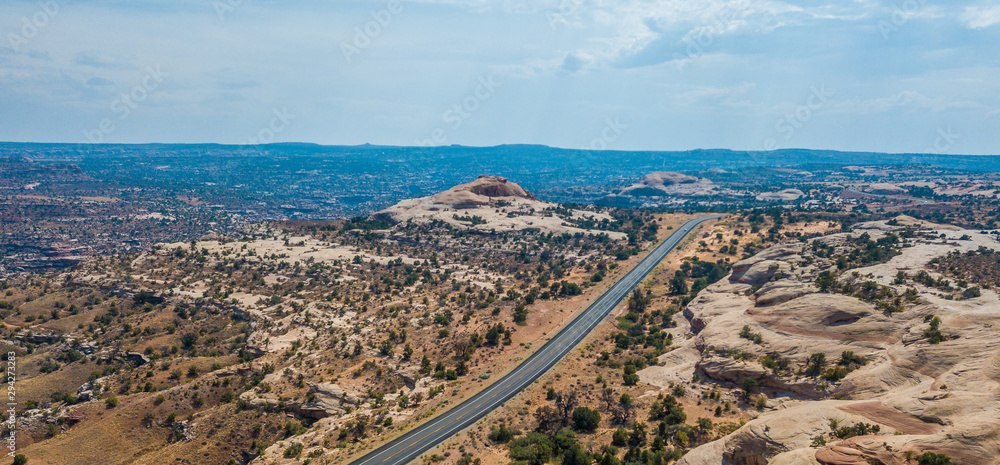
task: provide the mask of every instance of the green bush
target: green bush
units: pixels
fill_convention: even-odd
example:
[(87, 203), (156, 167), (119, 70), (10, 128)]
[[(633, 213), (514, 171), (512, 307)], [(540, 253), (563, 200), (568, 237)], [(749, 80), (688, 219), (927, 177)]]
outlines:
[(586, 432), (592, 432), (598, 427), (601, 419), (599, 412), (586, 407), (579, 407), (572, 413), (572, 421), (576, 430)]
[(612, 438), (612, 444), (615, 446), (622, 447), (627, 445), (628, 433), (626, 430), (619, 428), (614, 431)]
[(489, 439), (497, 443), (506, 443), (512, 440), (517, 433), (513, 430), (509, 429), (504, 425), (502, 424), (498, 427), (493, 427), (490, 432), (488, 436)]
[(823, 371), (826, 361), (825, 354), (821, 353), (814, 353), (808, 358), (806, 367), (805, 372), (808, 376), (819, 376)]
[(636, 374), (636, 370), (635, 366), (630, 363), (625, 365), (624, 369), (623, 378), (623, 382), (625, 386), (632, 386), (637, 384), (639, 380), (639, 376)]
[(591, 465), (592, 460), (589, 454), (578, 444), (573, 444), (569, 449), (563, 452), (563, 458), (561, 464), (564, 465)]
[(284, 457), (289, 458), (294, 458), (298, 457), (301, 453), (304, 447), (301, 443), (294, 443), (284, 450)]
[(511, 442), (509, 455), (511, 459), (519, 461), (524, 461), (529, 465), (542, 465), (548, 462), (553, 455), (554, 445), (545, 434), (534, 432), (529, 432), (523, 437), (517, 439)]
[(952, 463), (949, 457), (943, 454), (938, 454), (930, 452), (926, 452), (918, 457), (918, 465), (951, 465)]
[(854, 425), (837, 428), (834, 434), (840, 439), (846, 439), (851, 437), (868, 435), (869, 434), (878, 434), (880, 431), (880, 426), (876, 424), (870, 424), (862, 422)]
[(60, 365), (56, 363), (48, 361), (46, 361), (40, 364), (39, 369), (41, 373), (48, 374), (53, 372), (59, 369)]
[(849, 374), (849, 368), (841, 366), (837, 366), (826, 370), (822, 377), (829, 381), (835, 382), (841, 380)]
[(199, 338), (199, 335), (195, 333), (187, 333), (182, 336), (181, 340), (183, 348), (189, 350), (193, 349)]

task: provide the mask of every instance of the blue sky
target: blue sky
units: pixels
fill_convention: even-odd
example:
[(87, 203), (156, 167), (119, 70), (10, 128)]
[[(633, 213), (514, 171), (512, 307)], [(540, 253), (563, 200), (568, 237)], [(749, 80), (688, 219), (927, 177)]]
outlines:
[(871, 0), (826, 1), (718, 0), (418, 0), (414, 1), (116, 0), (5, 0), (0, 3), (0, 140), (48, 142), (194, 142), (247, 143), (298, 141), (324, 144), (463, 145), (535, 143), (569, 148), (679, 150), (700, 148), (763, 149), (799, 147), (836, 150), (1000, 154), (1000, 5), (993, 1)]

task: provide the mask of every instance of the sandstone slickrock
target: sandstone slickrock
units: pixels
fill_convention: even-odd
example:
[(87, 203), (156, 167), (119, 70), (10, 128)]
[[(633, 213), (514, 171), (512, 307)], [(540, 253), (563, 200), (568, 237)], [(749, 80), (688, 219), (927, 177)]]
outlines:
[(817, 289), (814, 285), (807, 283), (803, 283), (781, 281), (777, 282), (770, 282), (762, 286), (754, 295), (755, 307), (765, 307), (780, 304), (797, 298), (803, 296), (816, 293)]
[[(830, 261), (814, 255), (804, 242), (792, 241), (775, 246), (734, 265), (731, 276), (707, 288), (682, 311), (694, 334), (679, 339), (673, 352), (660, 356), (660, 365), (639, 371), (642, 380), (661, 387), (676, 379), (665, 371), (679, 371), (681, 376), (698, 375), (735, 386), (745, 379), (756, 379), (766, 394), (784, 396), (770, 401), (758, 417), (727, 436), (692, 450), (678, 464), (791, 465), (863, 465), (867, 464), (906, 465), (905, 451), (918, 455), (928, 450), (950, 456), (954, 464), (993, 465), (1000, 463), (1000, 307), (998, 294), (986, 288), (976, 299), (945, 299), (939, 290), (911, 281), (893, 283), (900, 269), (911, 277), (921, 270), (940, 276), (925, 266), (932, 259), (954, 250), (961, 252), (985, 247), (1000, 251), (1000, 243), (982, 234), (900, 217), (891, 224), (885, 221), (856, 225), (854, 233), (839, 233), (815, 240), (836, 247), (847, 247), (847, 236), (867, 232), (874, 239), (903, 228), (925, 228), (888, 261), (840, 274), (841, 283), (871, 280), (900, 296), (911, 287), (920, 302), (907, 304), (901, 311), (890, 314), (852, 295), (821, 293), (814, 283), (820, 271), (836, 268)], [(836, 366), (845, 350), (867, 361), (838, 381), (808, 376), (802, 370), (811, 354), (824, 353), (828, 367)], [(877, 432), (839, 440), (832, 433), (830, 419), (845, 427), (861, 423), (880, 426)], [(791, 370), (779, 373), (765, 368), (756, 360), (770, 353), (788, 360)], [(944, 342), (930, 344), (924, 332), (929, 317), (938, 315)], [(762, 336), (759, 344), (738, 336), (744, 325)], [(818, 435), (827, 438), (827, 446), (813, 441)], [(730, 353), (751, 354), (737, 360)]]
[(755, 199), (762, 201), (792, 201), (797, 200), (805, 195), (800, 189), (786, 189), (781, 191), (771, 192), (765, 192), (757, 195)]
[(621, 195), (640, 197), (655, 196), (688, 196), (711, 195), (718, 186), (708, 179), (696, 177), (674, 172), (654, 172), (644, 176), (639, 182), (622, 190)]
[(730, 280), (736, 283), (749, 284), (753, 286), (762, 286), (781, 274), (783, 267), (785, 271), (791, 269), (786, 262), (773, 260), (760, 260), (762, 261), (750, 262), (742, 261), (733, 266), (732, 274)]
[(390, 207), (375, 213), (374, 217), (395, 223), (412, 222), (420, 223), (443, 222), (455, 228), (483, 232), (537, 229), (548, 232), (563, 233), (608, 234), (612, 239), (619, 240), (626, 237), (624, 233), (589, 230), (574, 226), (571, 221), (584, 219), (611, 220), (609, 215), (590, 211), (576, 210), (567, 211), (559, 205), (538, 200), (519, 185), (502, 177), (482, 175), (473, 181), (430, 196), (404, 200)]
[(906, 192), (906, 190), (893, 184), (887, 183), (875, 183), (868, 185), (865, 189), (866, 192), (883, 195), (889, 195), (902, 194)]
[(316, 394), (317, 400), (333, 402), (340, 404), (357, 405), (359, 401), (358, 397), (347, 392), (338, 385), (330, 383), (318, 383), (309, 385), (310, 391)]

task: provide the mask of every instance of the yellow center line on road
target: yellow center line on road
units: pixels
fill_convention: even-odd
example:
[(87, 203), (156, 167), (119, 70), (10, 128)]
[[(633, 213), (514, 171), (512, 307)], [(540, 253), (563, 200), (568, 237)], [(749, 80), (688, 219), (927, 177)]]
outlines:
[(394, 454), (383, 460), (384, 462), (388, 460), (416, 444), (439, 431), (443, 427), (439, 427), (439, 428), (425, 435), (416, 441), (413, 442)]
[[(393, 458), (397, 455), (405, 451), (417, 443), (436, 433), (442, 429), (456, 422), (454, 421), (462, 418), (471, 412), (466, 412), (453, 419), (443, 426), (439, 427), (430, 433), (422, 437), (417, 441), (408, 445), (390, 456), (382, 460), (383, 463)], [(576, 336), (580, 331), (579, 327), (572, 331), (570, 336), (571, 338)], [(565, 345), (565, 341), (556, 345), (554, 349), (558, 350), (560, 349)], [(528, 372), (538, 367), (540, 362), (536, 362), (533, 366), (527, 369)], [(482, 402), (475, 407), (473, 411), (486, 404), (486, 402)], [(518, 381), (524, 378), (527, 373), (524, 373), (517, 379)], [(492, 399), (497, 397), (499, 393), (495, 393), (489, 398)], [(512, 385), (508, 385), (507, 388), (512, 387)]]

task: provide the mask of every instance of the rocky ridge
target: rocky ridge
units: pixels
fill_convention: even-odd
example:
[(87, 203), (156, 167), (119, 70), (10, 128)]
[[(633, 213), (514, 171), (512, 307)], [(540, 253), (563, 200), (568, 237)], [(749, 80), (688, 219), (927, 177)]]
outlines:
[(654, 172), (644, 176), (639, 182), (622, 190), (621, 195), (640, 197), (657, 196), (705, 196), (715, 194), (718, 186), (710, 180), (673, 172)]
[(578, 210), (566, 210), (559, 205), (539, 200), (516, 183), (502, 177), (481, 175), (475, 180), (430, 196), (404, 200), (393, 206), (376, 213), (374, 217), (396, 223), (410, 222), (423, 223), (439, 221), (456, 228), (483, 232), (533, 229), (560, 234), (567, 233), (608, 234), (613, 239), (622, 239), (626, 235), (616, 232), (593, 231), (574, 226), (565, 220), (611, 220), (610, 216), (597, 212)]
[[(676, 349), (660, 357), (660, 364), (640, 371), (643, 381), (662, 386), (698, 376), (710, 383), (759, 386), (766, 403), (758, 417), (727, 436), (692, 450), (679, 463), (683, 465), (707, 464), (900, 465), (908, 463), (906, 453), (942, 452), (961, 464), (996, 464), (1000, 449), (1000, 332), (1000, 299), (994, 290), (982, 288), (980, 296), (965, 298), (912, 280), (932, 259), (953, 251), (1000, 250), (1000, 244), (985, 234), (924, 223), (901, 216), (891, 225), (884, 221), (857, 225), (853, 233), (840, 233), (807, 241), (788, 241), (735, 264), (730, 277), (702, 291), (684, 310), (689, 337), (675, 339)], [(816, 252), (824, 250), (847, 253), (852, 239), (864, 233), (874, 240), (890, 234), (903, 235), (906, 229), (918, 229), (889, 260), (854, 269), (839, 270), (833, 256)], [(936, 319), (943, 341), (929, 340), (929, 322)], [(821, 292), (818, 283), (826, 271), (836, 280), (826, 292)], [(824, 354), (819, 373), (808, 373), (813, 354)], [(890, 292), (876, 299), (859, 298), (864, 289)], [(855, 294), (837, 290), (843, 288), (861, 289)], [(933, 280), (942, 277), (930, 271)]]

